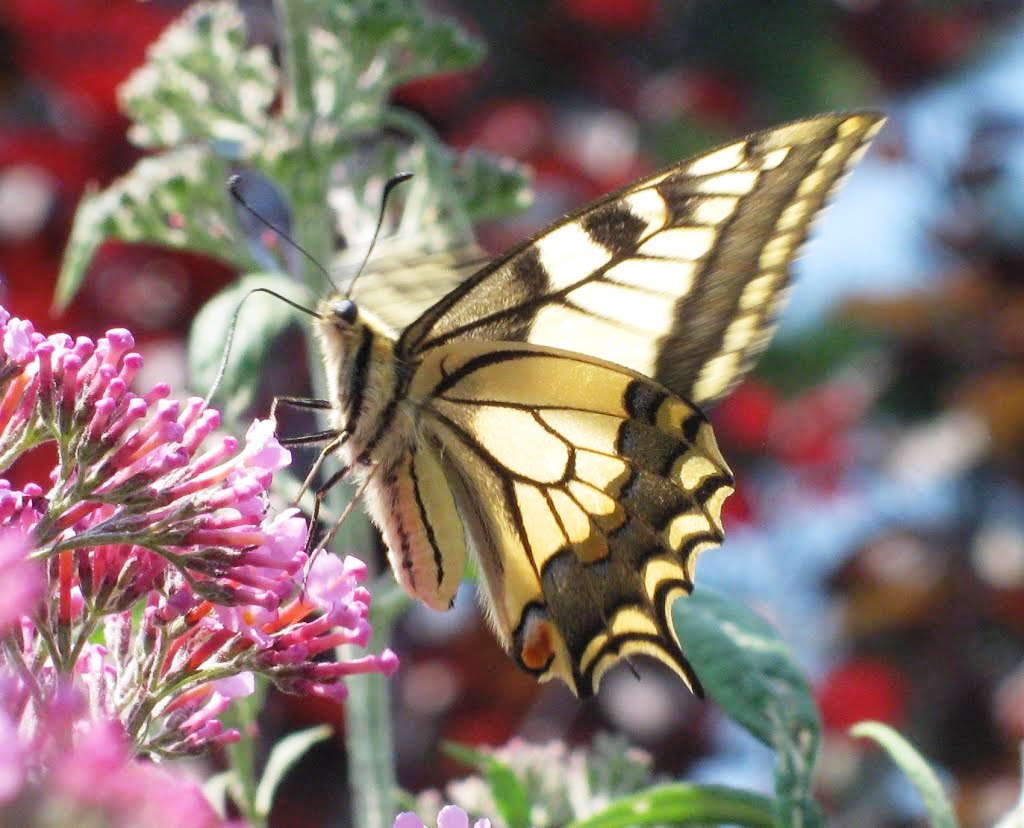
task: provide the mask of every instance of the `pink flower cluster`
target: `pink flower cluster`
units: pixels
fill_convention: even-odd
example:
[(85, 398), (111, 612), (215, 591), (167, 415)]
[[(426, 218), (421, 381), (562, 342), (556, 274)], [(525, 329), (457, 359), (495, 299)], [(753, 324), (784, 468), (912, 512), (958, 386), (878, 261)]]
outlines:
[[(343, 662), (334, 653), (339, 644), (367, 645), (371, 634), (364, 564), (323, 554), (310, 565), (305, 550), (307, 523), (297, 510), (268, 511), (271, 475), (290, 461), (268, 422), (254, 422), (243, 442), (215, 433), (221, 417), (197, 398), (180, 405), (161, 384), (141, 396), (128, 389), (142, 363), (129, 332), (115, 329), (97, 342), (61, 334), (45, 337), (0, 309), (0, 474), (27, 451), (47, 442), (56, 446), (57, 460), (48, 481), (17, 489), (0, 479), (0, 729), (19, 735), (5, 750), (13, 768), (54, 770), (65, 749), (99, 728), (116, 732), (126, 750), (162, 757), (193, 753), (239, 738), (218, 719), (233, 698), (252, 693), (257, 672), (288, 692), (344, 699), (346, 675), (394, 671), (398, 661), (391, 651)], [(75, 709), (74, 716), (56, 716), (56, 709)]]
[(228, 824), (217, 814), (196, 783), (150, 763), (143, 763), (134, 758), (124, 734), (111, 722), (98, 723), (54, 756), (43, 772), (25, 760), (32, 746), (20, 743), (9, 721), (0, 716), (0, 734), (4, 741), (4, 750), (0, 754), (0, 823), (25, 828), (47, 828), (64, 825), (95, 825), (110, 828), (134, 828), (141, 825), (158, 825), (167, 828), (227, 828)]
[[(469, 828), (469, 817), (465, 811), (455, 805), (446, 805), (439, 811), (437, 818), (437, 828)], [(405, 812), (398, 815), (394, 822), (393, 828), (428, 828), (413, 812)], [(489, 819), (481, 819), (473, 822), (473, 828), (491, 828), (491, 823)]]
[[(59, 457), (48, 492), (35, 485), (20, 493), (0, 488), (0, 525), (15, 525), (33, 533), (34, 544), (46, 557), (58, 556), (66, 593), (71, 580), (83, 590), (83, 598), (102, 601), (107, 610), (113, 593), (122, 606), (129, 606), (151, 589), (171, 566), (184, 575), (190, 591), (220, 604), (257, 605), (273, 609), (293, 590), (295, 576), (304, 563), (304, 521), (294, 513), (265, 526), (266, 494), (273, 472), (289, 463), (290, 454), (277, 443), (270, 421), (253, 423), (241, 452), (234, 436), (211, 437), (221, 417), (196, 397), (183, 404), (167, 399), (170, 390), (163, 383), (139, 397), (128, 386), (142, 364), (127, 330), (113, 330), (96, 343), (82, 336), (76, 340), (61, 334), (45, 338), (33, 331), (31, 324), (0, 313), (4, 358), (0, 358), (0, 468), (7, 468), (15, 457), (43, 442), (55, 441)], [(74, 609), (64, 602), (53, 609), (67, 619)]]

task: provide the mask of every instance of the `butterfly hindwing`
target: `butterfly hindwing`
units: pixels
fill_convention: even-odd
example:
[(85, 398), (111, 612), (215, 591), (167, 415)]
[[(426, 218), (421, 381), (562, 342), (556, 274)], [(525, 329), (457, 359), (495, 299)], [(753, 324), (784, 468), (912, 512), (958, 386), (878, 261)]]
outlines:
[(434, 305), (402, 334), (398, 352), (412, 354), (459, 340), (519, 341), (571, 350), (620, 364), (656, 379), (681, 396), (706, 405), (722, 397), (739, 380), (768, 341), (789, 280), (789, 266), (812, 221), (840, 177), (858, 157), (881, 122), (876, 114), (820, 116), (755, 134), (647, 178), (570, 215), (491, 264)]
[(561, 351), (528, 345), (462, 342), (434, 350), (417, 371), (409, 396), (425, 401), (421, 425), (425, 441), (434, 445), (479, 561), (495, 628), (522, 667), (544, 679), (556, 674), (582, 695), (589, 695), (610, 664), (632, 653), (647, 653), (668, 664), (693, 685), (696, 681), (676, 643), (668, 617), (672, 602), (692, 588), (694, 562), (699, 552), (721, 542), (720, 506), (732, 489), (732, 479), (703, 414), (656, 383), (619, 366)]
[(392, 570), (405, 590), (434, 609), (445, 610), (449, 608), (464, 574), (466, 555), (466, 542), (463, 523), (446, 480), (440, 459), (431, 444), (419, 443), (408, 452), (401, 463), (382, 476), (376, 485), (368, 487), (365, 499), (367, 510), (381, 529)]

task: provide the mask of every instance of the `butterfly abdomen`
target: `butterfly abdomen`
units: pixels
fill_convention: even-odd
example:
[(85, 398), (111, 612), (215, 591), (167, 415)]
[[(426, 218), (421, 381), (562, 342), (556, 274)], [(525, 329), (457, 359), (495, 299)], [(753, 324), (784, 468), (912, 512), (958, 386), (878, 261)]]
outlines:
[(365, 483), (365, 503), (368, 514), (381, 531), (395, 575), (409, 593), (435, 609), (449, 609), (463, 573), (465, 554), (464, 529), (432, 447), (423, 442), (416, 402), (407, 396), (407, 367), (395, 358), (393, 338), (387, 328), (359, 309), (351, 319), (341, 318), (332, 310), (339, 300), (333, 299), (322, 304), (318, 333), (327, 369), (334, 427), (349, 436), (338, 452), (355, 483)]

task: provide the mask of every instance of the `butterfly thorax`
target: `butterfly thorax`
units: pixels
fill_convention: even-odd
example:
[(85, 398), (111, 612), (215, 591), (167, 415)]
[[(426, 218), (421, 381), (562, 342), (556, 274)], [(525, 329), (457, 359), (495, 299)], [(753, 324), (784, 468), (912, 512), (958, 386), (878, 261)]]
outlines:
[(332, 403), (332, 426), (348, 436), (339, 453), (357, 477), (362, 477), (364, 471), (373, 466), (385, 473), (401, 458), (411, 440), (413, 421), (402, 393), (405, 381), (402, 363), (395, 358), (394, 336), (384, 324), (349, 300), (334, 298), (324, 301), (320, 307), (321, 319), (316, 327), (327, 372), (329, 398)]

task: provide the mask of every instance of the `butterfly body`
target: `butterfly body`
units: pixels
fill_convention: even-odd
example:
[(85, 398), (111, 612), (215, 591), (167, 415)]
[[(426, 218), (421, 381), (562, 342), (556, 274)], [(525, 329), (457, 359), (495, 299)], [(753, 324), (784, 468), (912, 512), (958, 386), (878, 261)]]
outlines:
[(446, 609), (454, 598), (468, 553), (479, 560), (484, 608), (499, 639), (521, 666), (542, 680), (560, 677), (579, 695), (592, 694), (608, 667), (635, 652), (655, 656), (696, 688), (700, 687), (671, 630), (673, 601), (692, 590), (696, 555), (722, 542), (721, 507), (734, 482), (701, 409), (725, 395), (766, 344), (789, 277), (789, 264), (826, 196), (881, 123), (873, 114), (825, 116), (765, 131), (659, 173), (566, 217), (469, 278), (398, 333), (344, 297), (322, 303), (318, 331), (329, 379), (334, 428), (347, 437), (337, 451), (364, 487), (367, 510), (383, 534), (395, 575), (409, 593), (435, 608)]

